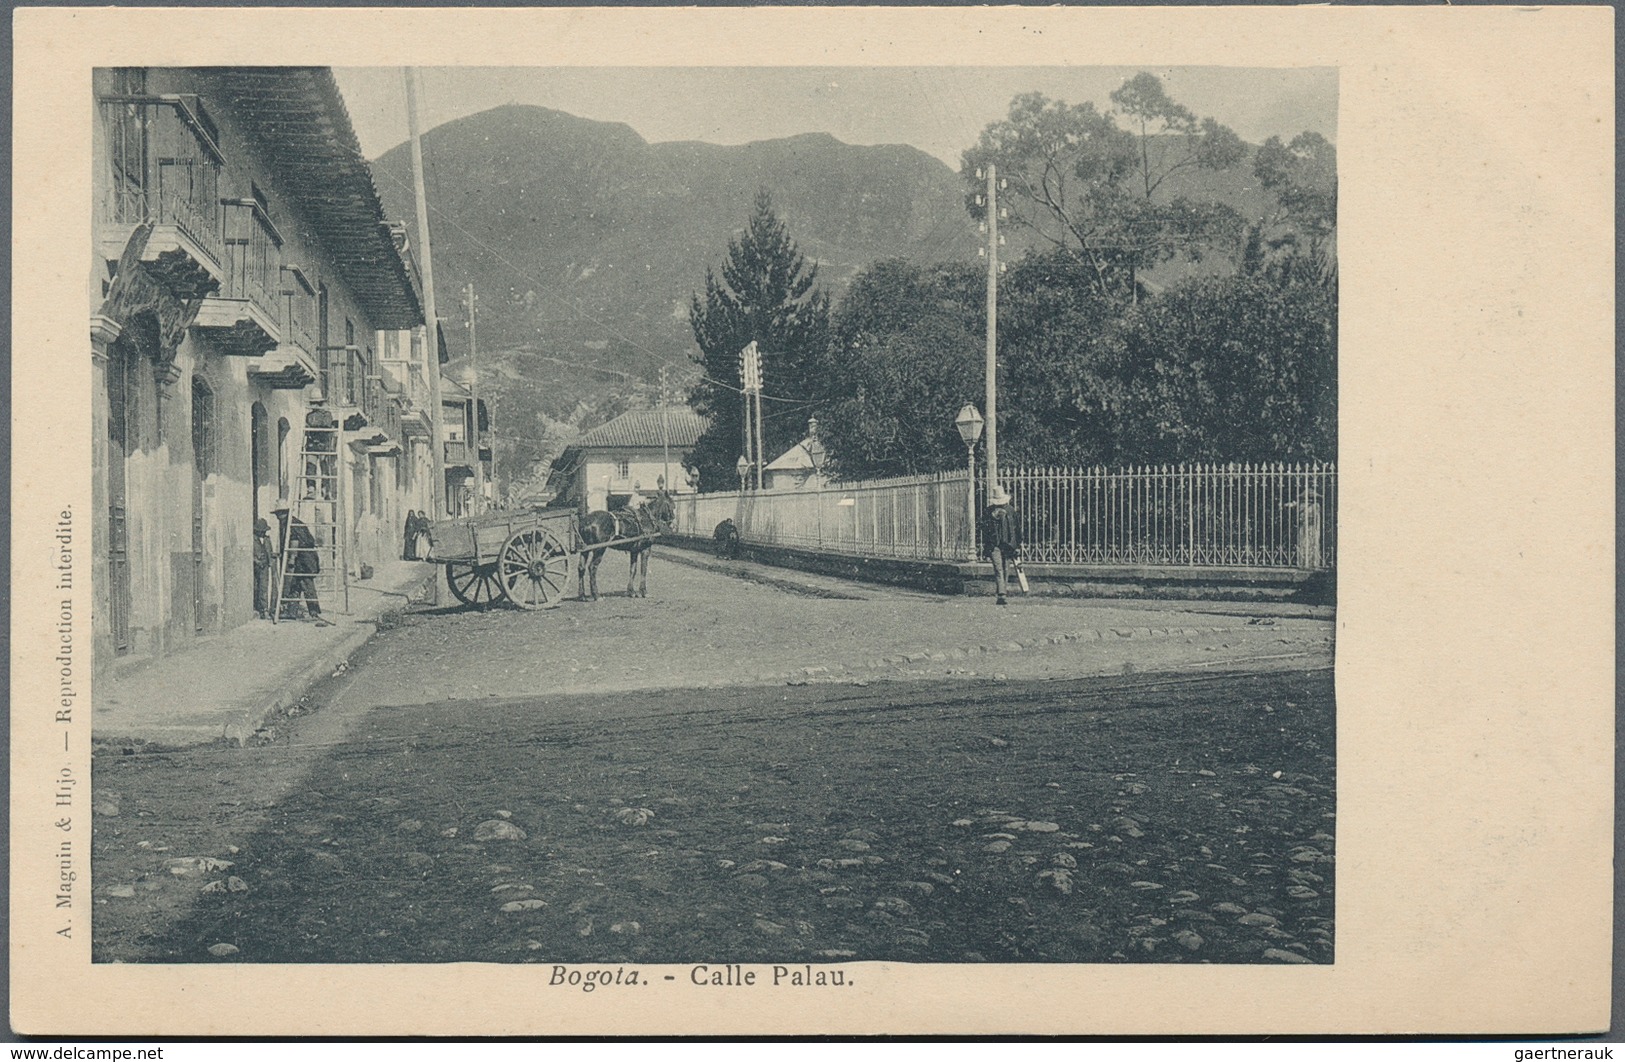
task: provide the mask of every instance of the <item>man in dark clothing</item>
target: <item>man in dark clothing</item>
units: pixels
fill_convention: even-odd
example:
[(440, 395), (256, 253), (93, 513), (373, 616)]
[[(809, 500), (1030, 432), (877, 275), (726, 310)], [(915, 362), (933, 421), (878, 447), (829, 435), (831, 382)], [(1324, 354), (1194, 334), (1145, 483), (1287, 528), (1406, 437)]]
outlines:
[(274, 511), (279, 523), (279, 539), (282, 544), (283, 604), (286, 609), (292, 601), (296, 619), (297, 602), (303, 601), (310, 616), (318, 626), (330, 626), (331, 622), (323, 618), (313, 577), (321, 572), (317, 542), (306, 524), (290, 514), (288, 500), (279, 499)]
[(995, 485), (990, 493), (989, 504), (984, 512), (982, 535), (984, 557), (993, 564), (996, 580), (996, 605), (1007, 605), (1007, 566), (1019, 560), (1020, 538), (1019, 522), (1009, 494), (1001, 487)]
[(264, 518), (256, 518), (254, 522), (253, 565), (253, 580), (254, 606), (258, 619), (270, 618), (272, 607), (272, 583), (275, 560), (275, 548), (270, 538), (270, 525)]

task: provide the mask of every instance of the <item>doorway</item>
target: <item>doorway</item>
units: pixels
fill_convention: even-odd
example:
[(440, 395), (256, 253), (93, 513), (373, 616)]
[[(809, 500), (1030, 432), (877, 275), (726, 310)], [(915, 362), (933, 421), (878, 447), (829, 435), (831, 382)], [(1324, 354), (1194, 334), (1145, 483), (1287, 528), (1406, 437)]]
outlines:
[(205, 544), (206, 540), (205, 481), (212, 467), (216, 442), (214, 428), (214, 392), (200, 376), (192, 379), (192, 441), (193, 445), (192, 482), (192, 615), (194, 632), (202, 632), (205, 628)]

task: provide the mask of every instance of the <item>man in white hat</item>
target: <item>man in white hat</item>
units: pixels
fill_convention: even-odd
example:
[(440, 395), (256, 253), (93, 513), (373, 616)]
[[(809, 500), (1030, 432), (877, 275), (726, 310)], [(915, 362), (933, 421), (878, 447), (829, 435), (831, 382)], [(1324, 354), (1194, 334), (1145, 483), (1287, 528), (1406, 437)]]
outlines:
[(1012, 505), (1010, 494), (996, 483), (989, 493), (989, 504), (984, 512), (982, 533), (983, 554), (993, 565), (996, 582), (996, 605), (1007, 605), (1007, 566), (1019, 559), (1020, 533), (1016, 511)]

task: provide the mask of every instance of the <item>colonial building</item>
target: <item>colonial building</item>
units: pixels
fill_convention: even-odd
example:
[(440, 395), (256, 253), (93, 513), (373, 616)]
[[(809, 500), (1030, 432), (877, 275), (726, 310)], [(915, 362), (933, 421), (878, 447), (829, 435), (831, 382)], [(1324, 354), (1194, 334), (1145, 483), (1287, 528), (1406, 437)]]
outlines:
[(635, 492), (650, 496), (663, 485), (674, 494), (693, 493), (694, 489), (684, 461), (705, 427), (704, 419), (688, 408), (629, 411), (578, 437), (554, 462), (549, 484), (561, 500), (591, 510), (612, 510), (623, 506)]
[(331, 477), (344, 566), (355, 570), (399, 555), (398, 535), (381, 531), (404, 521), (405, 499), (427, 497), (407, 441), (425, 430), (402, 389), (388, 385), (422, 349), (377, 349), (382, 332), (421, 329), (424, 312), (407, 254), (388, 224), (332, 74), (325, 68), (120, 68), (95, 72), (94, 233), (88, 288), (93, 364), (93, 433), (96, 654), (98, 672), (120, 658), (159, 655), (254, 618), (253, 526), (285, 494), (299, 501), (312, 496), (301, 454), (308, 415), (322, 407), (344, 428)]
[[(472, 511), (477, 482), (485, 500), (484, 509), (489, 510), (497, 505), (492, 428), (489, 408), (483, 399), (477, 401), (479, 431), (475, 430), (476, 401), (469, 387), (449, 377), (441, 379), (443, 437), (442, 441), (447, 513), (453, 516), (469, 515)], [(478, 440), (479, 478), (475, 476), (475, 436)]]

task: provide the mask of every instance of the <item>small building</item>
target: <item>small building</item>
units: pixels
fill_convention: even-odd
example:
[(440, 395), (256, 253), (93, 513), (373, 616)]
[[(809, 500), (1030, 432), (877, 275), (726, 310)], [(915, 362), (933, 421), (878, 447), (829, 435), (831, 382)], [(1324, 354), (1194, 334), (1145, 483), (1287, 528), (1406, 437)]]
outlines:
[(92, 184), (95, 208), (87, 290), (93, 370), (94, 664), (99, 673), (120, 659), (161, 655), (255, 618), (254, 523), (270, 517), (279, 496), (311, 497), (300, 446), (312, 413), (345, 426), (326, 481), (351, 533), (343, 563), (375, 565), (400, 554), (396, 535), (355, 533), (398, 523), (415, 471), (398, 463), (405, 433), (403, 395), (384, 386), (375, 343), (385, 331), (420, 329), (424, 312), (415, 276), (383, 214), (383, 209), (331, 71), (325, 68), (121, 68), (96, 70)]
[(479, 481), (487, 510), (494, 506), (497, 495), (494, 479), (494, 458), (492, 423), (489, 408), (483, 398), (478, 401), (478, 431), (475, 430), (475, 401), (472, 390), (466, 385), (449, 377), (442, 377), (441, 383), (444, 475), (447, 515), (458, 516), (471, 514), (476, 488), (474, 441), (478, 438)]
[(764, 490), (816, 490), (826, 485), (824, 447), (817, 437), (817, 422), (815, 417), (809, 421), (807, 436), (764, 467)]
[(613, 510), (624, 506), (634, 493), (649, 495), (664, 487), (674, 494), (694, 493), (693, 477), (685, 465), (686, 457), (705, 429), (705, 419), (687, 407), (629, 411), (581, 435), (564, 450), (554, 462), (549, 484), (561, 501), (589, 510)]

